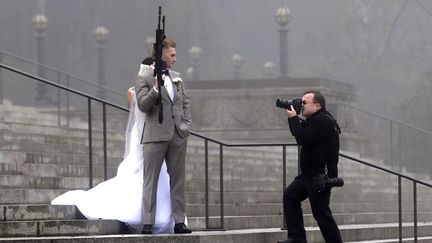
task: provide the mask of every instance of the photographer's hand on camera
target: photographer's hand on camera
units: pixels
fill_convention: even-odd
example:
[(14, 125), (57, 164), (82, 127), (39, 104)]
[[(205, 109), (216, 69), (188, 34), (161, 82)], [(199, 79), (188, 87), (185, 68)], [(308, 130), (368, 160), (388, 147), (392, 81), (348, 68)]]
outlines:
[(289, 118), (291, 118), (298, 115), (293, 106), (292, 104), (290, 108), (291, 109), (285, 109), (287, 114)]

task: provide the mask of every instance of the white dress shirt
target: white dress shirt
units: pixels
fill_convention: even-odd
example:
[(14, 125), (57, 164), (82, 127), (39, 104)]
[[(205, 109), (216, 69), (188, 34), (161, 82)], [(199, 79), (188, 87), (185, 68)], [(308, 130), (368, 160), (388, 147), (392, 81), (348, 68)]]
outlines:
[(174, 95), (174, 90), (173, 83), (169, 75), (162, 75), (162, 77), (164, 81), (164, 85), (168, 92), (169, 96), (171, 100), (172, 101), (173, 101)]

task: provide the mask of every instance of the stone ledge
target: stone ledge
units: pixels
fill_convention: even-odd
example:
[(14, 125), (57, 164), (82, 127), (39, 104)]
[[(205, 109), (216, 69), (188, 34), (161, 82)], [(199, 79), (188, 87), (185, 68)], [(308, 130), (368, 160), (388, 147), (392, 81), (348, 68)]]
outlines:
[[(286, 238), (286, 231), (276, 228), (267, 228), (265, 229), (249, 229), (221, 231), (196, 231), (191, 234), (183, 235), (172, 234), (150, 235), (140, 235), (136, 234), (122, 235), (106, 235), (84, 236), (46, 237), (1, 238), (0, 242), (29, 243), (73, 243), (77, 242), (100, 243), (136, 243), (140, 242), (155, 243), (250, 243), (273, 243), (279, 240)], [(398, 224), (368, 224), (366, 225), (341, 225), (340, 228), (344, 242), (353, 241), (358, 241), (388, 239), (393, 239), (398, 237)], [(308, 242), (313, 243), (324, 242), (318, 227), (306, 227)], [(426, 224), (419, 224), (418, 235), (421, 238), (430, 237), (430, 232), (432, 232), (432, 223)], [(404, 237), (412, 237), (412, 223), (403, 225)]]

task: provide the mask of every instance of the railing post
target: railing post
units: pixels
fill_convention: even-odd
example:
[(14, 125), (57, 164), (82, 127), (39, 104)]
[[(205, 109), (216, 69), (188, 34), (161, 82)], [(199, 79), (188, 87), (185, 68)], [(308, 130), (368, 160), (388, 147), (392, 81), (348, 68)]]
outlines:
[[(57, 88), (57, 104), (58, 120), (58, 127), (61, 127), (61, 89)], [(61, 73), (59, 72), (57, 72), (57, 82), (60, 86), (61, 84)]]
[[(66, 92), (66, 126), (69, 127), (70, 123), (70, 97), (69, 93), (71, 92)], [(66, 75), (66, 85), (69, 89), (70, 88), (69, 84), (70, 78), (69, 80), (69, 75)]]
[(108, 177), (107, 172), (107, 136), (106, 115), (106, 103), (103, 102), (102, 109), (103, 107), (103, 141), (104, 165), (104, 180), (107, 180)]
[(89, 145), (89, 188), (92, 188), (93, 186), (93, 175), (92, 168), (93, 170), (92, 151), (92, 123), (91, 104), (91, 98), (88, 98), (88, 127)]
[(398, 207), (399, 225), (399, 242), (402, 243), (402, 196), (401, 181), (401, 177), (402, 176), (398, 175)]
[(221, 217), (220, 219), (221, 229), (224, 229), (224, 198), (223, 179), (223, 146), (222, 144), (218, 145), (220, 146), (220, 211)]
[(399, 123), (397, 123), (397, 133), (396, 154), (399, 168), (398, 169), (399, 172), (402, 172), (402, 166), (401, 149), (401, 124)]
[(390, 121), (391, 127), (390, 140), (390, 153), (391, 167), (392, 169), (400, 172), (402, 171), (401, 158), (400, 134), (401, 132), (400, 124), (393, 122), (395, 121)]
[[(0, 104), (3, 104), (3, 68), (0, 68)], [(4, 53), (0, 52), (0, 63), (3, 63), (3, 54)]]
[(416, 181), (413, 181), (413, 200), (414, 210), (413, 214), (414, 218), (414, 242), (416, 243), (417, 241), (417, 185)]
[[(283, 155), (283, 166), (282, 171), (283, 169), (283, 186), (282, 195), (283, 195), (286, 188), (286, 145), (283, 145), (282, 149)], [(283, 230), (287, 229), (286, 224), (284, 212), (283, 213), (283, 223), (282, 230)]]
[(393, 146), (393, 121), (390, 121), (390, 168), (394, 170), (394, 169), (393, 160), (394, 162), (393, 153), (393, 149), (394, 151)]
[(209, 227), (209, 183), (208, 172), (209, 168), (208, 161), (208, 140), (206, 139), (204, 140), (205, 152), (205, 206), (206, 228), (208, 231)]
[(283, 145), (283, 152), (282, 150), (283, 156), (283, 169), (282, 167), (283, 171), (283, 191), (285, 190), (286, 186), (286, 145)]

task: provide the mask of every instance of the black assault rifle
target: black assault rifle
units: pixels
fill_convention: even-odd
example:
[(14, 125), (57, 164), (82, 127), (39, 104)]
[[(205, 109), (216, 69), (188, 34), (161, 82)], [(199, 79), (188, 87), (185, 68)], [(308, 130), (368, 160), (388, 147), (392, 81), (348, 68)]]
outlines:
[(162, 91), (161, 87), (164, 86), (164, 81), (162, 77), (163, 72), (166, 68), (166, 65), (164, 61), (162, 61), (162, 52), (163, 46), (162, 41), (166, 38), (165, 33), (165, 16), (162, 17), (162, 30), (161, 27), (161, 6), (159, 6), (158, 24), (158, 28), (156, 30), (156, 40), (154, 44), (155, 56), (155, 63), (154, 76), (157, 77), (159, 95), (157, 103), (159, 107), (159, 124), (162, 124), (163, 120), (163, 110), (162, 97), (161, 95)]

